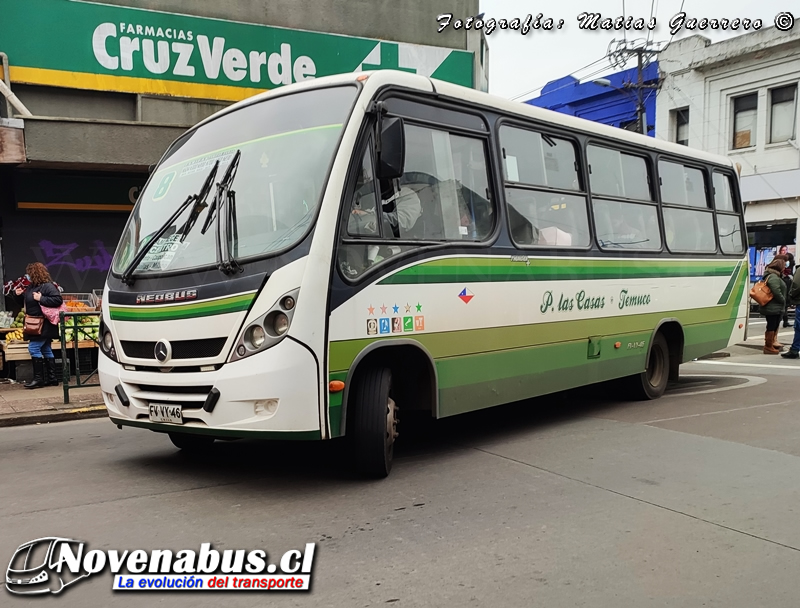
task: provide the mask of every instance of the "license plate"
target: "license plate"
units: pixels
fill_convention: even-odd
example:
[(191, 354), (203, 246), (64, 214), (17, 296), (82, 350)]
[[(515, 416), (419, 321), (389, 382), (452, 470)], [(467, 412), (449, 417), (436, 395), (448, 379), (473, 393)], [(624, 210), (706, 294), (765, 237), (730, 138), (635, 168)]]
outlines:
[(177, 424), (183, 424), (182, 413), (182, 405), (166, 404), (149, 404), (149, 419), (153, 422), (163, 422)]

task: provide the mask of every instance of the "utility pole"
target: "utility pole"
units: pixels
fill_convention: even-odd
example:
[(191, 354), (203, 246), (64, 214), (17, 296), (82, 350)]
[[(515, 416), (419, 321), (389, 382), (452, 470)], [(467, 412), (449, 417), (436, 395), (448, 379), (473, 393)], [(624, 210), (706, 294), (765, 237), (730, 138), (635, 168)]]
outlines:
[[(623, 67), (631, 55), (636, 55), (637, 61), (637, 78), (636, 83), (623, 83), (623, 90), (630, 90), (634, 88), (637, 120), (637, 131), (641, 134), (647, 134), (647, 124), (646, 111), (643, 98), (643, 89), (658, 89), (661, 84), (645, 84), (643, 78), (643, 71), (645, 67), (645, 61), (657, 56), (661, 49), (657, 48), (658, 44), (645, 41), (624, 41), (612, 41), (609, 47), (608, 55), (614, 67)], [(612, 46), (616, 43), (616, 48), (612, 50)]]

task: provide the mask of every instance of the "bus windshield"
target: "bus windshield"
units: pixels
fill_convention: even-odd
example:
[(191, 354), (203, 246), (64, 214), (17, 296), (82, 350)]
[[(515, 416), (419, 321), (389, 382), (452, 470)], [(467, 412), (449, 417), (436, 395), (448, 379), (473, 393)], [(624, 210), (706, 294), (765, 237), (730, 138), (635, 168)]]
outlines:
[[(134, 259), (140, 249), (150, 241), (187, 198), (201, 192), (204, 183), (217, 166), (212, 189), (203, 204), (189, 206), (149, 249), (134, 271), (138, 274), (185, 270), (213, 265), (218, 262), (214, 227), (203, 231), (218, 184), (233, 159), (238, 156), (238, 166), (230, 185), (235, 197), (235, 224), (228, 235), (240, 261), (266, 256), (291, 247), (301, 239), (314, 219), (336, 146), (358, 91), (352, 85), (296, 93), (259, 102), (222, 116), (190, 132), (175, 142), (163, 159), (143, 192), (123, 234), (113, 265), (113, 272), (121, 274)], [(188, 216), (200, 211), (197, 223), (187, 224)]]

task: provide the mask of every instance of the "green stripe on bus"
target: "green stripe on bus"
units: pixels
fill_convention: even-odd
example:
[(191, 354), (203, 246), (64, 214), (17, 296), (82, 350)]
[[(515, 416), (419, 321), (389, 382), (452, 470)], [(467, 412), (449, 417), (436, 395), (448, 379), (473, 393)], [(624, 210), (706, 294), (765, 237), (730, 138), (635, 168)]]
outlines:
[(127, 321), (157, 321), (185, 319), (244, 311), (248, 310), (255, 297), (255, 293), (247, 293), (216, 300), (168, 306), (126, 307), (109, 306), (110, 315), (112, 320)]
[(730, 276), (737, 266), (737, 261), (645, 260), (634, 260), (626, 261), (571, 258), (568, 262), (561, 260), (557, 263), (550, 259), (529, 259), (525, 261), (513, 261), (509, 258), (480, 258), (460, 257), (429, 261), (402, 270), (379, 281), (378, 285), (441, 283), (576, 280)]
[(719, 305), (726, 304), (735, 284), (736, 280), (738, 276), (738, 272), (743, 262), (739, 262), (739, 263), (734, 270), (728, 283), (720, 298), (717, 303)]
[[(721, 322), (728, 325), (718, 338), (727, 340), (731, 333), (746, 280), (746, 265), (738, 264), (734, 282), (736, 292), (724, 306), (711, 306), (703, 308), (643, 313), (622, 316), (534, 323), (514, 326), (481, 328), (416, 334), (412, 337), (426, 348), (434, 359), (505, 350), (575, 340), (584, 340), (591, 335), (606, 336), (633, 332), (650, 331), (664, 318), (675, 318), (684, 326)], [(392, 340), (391, 335), (384, 338), (367, 338), (331, 342), (330, 347), (330, 371), (347, 370), (360, 352), (370, 344), (379, 340)]]

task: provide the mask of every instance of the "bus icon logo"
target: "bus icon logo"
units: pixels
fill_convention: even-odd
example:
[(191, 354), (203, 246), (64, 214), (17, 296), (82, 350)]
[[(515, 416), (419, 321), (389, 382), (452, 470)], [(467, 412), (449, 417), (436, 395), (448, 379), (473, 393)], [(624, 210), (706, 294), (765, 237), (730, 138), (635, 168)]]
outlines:
[(55, 537), (47, 537), (21, 544), (15, 552), (7, 569), (6, 578), (6, 587), (11, 593), (28, 595), (49, 593), (56, 594), (60, 592), (67, 586), (89, 575), (89, 572), (82, 569), (76, 572), (64, 567), (62, 556), (64, 549), (72, 553), (85, 544), (80, 541)]
[(403, 318), (403, 330), (406, 332), (412, 332), (414, 328), (414, 322), (413, 317), (409, 316)]
[(415, 316), (414, 319), (414, 331), (423, 331), (425, 327), (424, 324), (424, 316)]
[(402, 318), (400, 317), (395, 317), (393, 318), (392, 319), (392, 332), (395, 333), (402, 333), (403, 330), (402, 325)]
[(390, 327), (390, 318), (380, 318), (379, 321), (380, 326), (379, 327), (379, 334), (388, 334), (391, 332)]
[(376, 335), (378, 332), (378, 323), (377, 319), (367, 319), (367, 335)]

